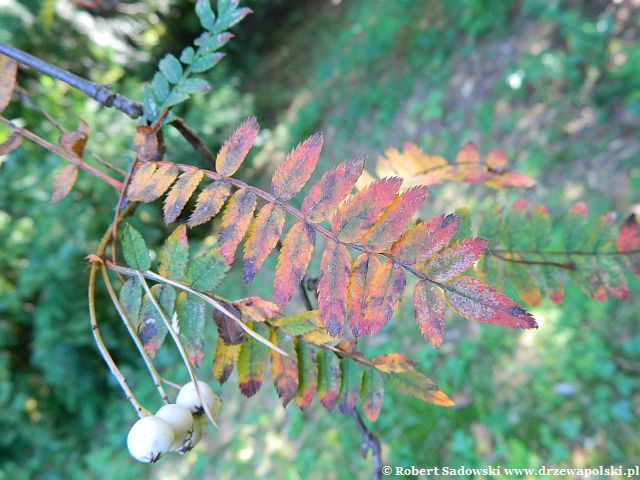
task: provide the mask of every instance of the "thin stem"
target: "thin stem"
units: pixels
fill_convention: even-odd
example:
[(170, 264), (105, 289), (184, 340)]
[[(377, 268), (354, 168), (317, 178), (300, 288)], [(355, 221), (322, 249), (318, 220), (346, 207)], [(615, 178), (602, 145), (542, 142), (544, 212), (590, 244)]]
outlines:
[(52, 144), (30, 131), (16, 125), (12, 122), (3, 117), (0, 117), (0, 123), (4, 124), (22, 136), (66, 160), (81, 169), (85, 170), (120, 192), (123, 187), (122, 183), (94, 167), (82, 161), (82, 159)]
[(177, 348), (188, 371), (190, 377), (193, 383), (199, 400), (207, 416), (213, 425), (219, 428), (211, 412), (207, 403), (202, 396), (195, 371), (192, 366), (187, 354), (177, 333), (173, 327), (171, 321), (169, 320), (159, 304), (153, 293), (150, 289), (144, 277), (141, 272), (137, 271), (137, 277), (141, 283), (146, 294), (162, 319)]
[(284, 356), (288, 356), (287, 353), (248, 327), (244, 322), (215, 299), (208, 295), (193, 289), (187, 285), (167, 278), (151, 271), (142, 272), (117, 265), (107, 261), (106, 264), (109, 269), (115, 272), (128, 276), (137, 276), (141, 274), (145, 277), (158, 282), (167, 284), (192, 294), (200, 298), (211, 305), (211, 306), (236, 322), (245, 332), (256, 340)]
[(537, 260), (529, 260), (525, 259), (517, 258), (506, 257), (497, 253), (493, 250), (488, 250), (486, 254), (502, 260), (508, 262), (529, 265), (534, 265), (551, 266), (559, 268), (566, 269), (572, 271), (576, 271), (576, 266), (572, 263), (563, 263), (551, 261)]
[(170, 403), (165, 390), (162, 385), (162, 378), (154, 366), (141, 341), (132, 323), (128, 317), (115, 292), (108, 276), (107, 270), (102, 262), (101, 265), (101, 273), (112, 301), (117, 311), (126, 327), (129, 334), (132, 338), (153, 380), (155, 386), (161, 398), (165, 404)]
[(115, 363), (101, 337), (97, 321), (95, 309), (95, 282), (97, 263), (91, 264), (88, 292), (89, 308), (91, 327), (95, 342), (104, 360), (113, 376), (116, 378), (127, 399), (136, 411), (139, 417), (141, 418), (150, 414), (139, 402), (128, 385), (124, 376)]
[[(128, 385), (124, 376), (119, 369), (116, 364), (103, 341), (99, 330), (95, 308), (95, 287), (96, 271), (98, 266), (96, 261), (93, 261), (91, 265), (88, 288), (88, 297), (90, 321), (93, 336), (99, 351), (113, 376), (114, 375), (126, 397), (135, 409), (139, 417), (150, 415), (150, 412), (143, 407), (139, 402)], [(103, 236), (96, 250), (95, 257), (100, 257), (104, 252), (108, 244), (110, 233), (110, 226)], [(122, 212), (122, 218), (128, 215), (135, 209), (131, 207)]]
[(640, 249), (629, 250), (625, 251), (549, 251), (527, 250), (491, 249), (491, 251), (496, 253), (511, 254), (520, 254), (546, 256), (567, 256), (565, 257), (574, 256), (622, 256), (640, 254)]
[(164, 378), (161, 378), (161, 381), (166, 384), (175, 389), (179, 390), (183, 387), (182, 386), (176, 383)]
[[(16, 87), (16, 91), (20, 96), (22, 102), (32, 109), (36, 111), (41, 115), (59, 131), (62, 133), (67, 133), (68, 131), (44, 109), (35, 103), (26, 91), (20, 87)], [(88, 148), (84, 148), (85, 152), (89, 153), (94, 160), (106, 168), (126, 178), (126, 172), (112, 165), (103, 159), (97, 154)]]
[(367, 428), (357, 408), (353, 408), (351, 415), (357, 425), (362, 437), (362, 452), (364, 458), (369, 451), (371, 451), (374, 470), (372, 477), (372, 480), (380, 480), (382, 472), (381, 457), (381, 445), (378, 437)]
[(213, 166), (215, 164), (216, 158), (212, 152), (208, 148), (203, 140), (199, 137), (197, 133), (186, 124), (182, 118), (176, 118), (169, 124), (174, 127), (193, 148), (196, 152)]
[(141, 103), (131, 100), (117, 93), (112, 91), (110, 86), (97, 84), (88, 80), (82, 78), (25, 52), (0, 42), (0, 53), (12, 58), (20, 63), (51, 77), (64, 82), (100, 103), (106, 107), (113, 107), (134, 119), (142, 116), (143, 108)]

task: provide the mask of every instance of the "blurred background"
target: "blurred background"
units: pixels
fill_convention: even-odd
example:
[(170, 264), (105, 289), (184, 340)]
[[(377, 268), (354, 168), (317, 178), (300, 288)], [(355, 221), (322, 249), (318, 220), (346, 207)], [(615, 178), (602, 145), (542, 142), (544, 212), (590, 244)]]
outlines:
[[(214, 89), (176, 110), (216, 149), (242, 119), (254, 113), (263, 127), (256, 146), (240, 176), (261, 186), (268, 182), (274, 165), (293, 145), (320, 129), (326, 138), (319, 172), (360, 152), (369, 155), (369, 168), (386, 147), (410, 141), (450, 159), (465, 142), (474, 140), (484, 154), (496, 146), (504, 149), (514, 167), (539, 181), (534, 191), (499, 191), (456, 184), (434, 187), (421, 217), (427, 218), (465, 205), (477, 216), (522, 197), (545, 204), (558, 216), (577, 200), (585, 200), (593, 212), (640, 213), (640, 0), (450, 0), (246, 0), (255, 13), (233, 29), (236, 37), (225, 49), (228, 55), (207, 77)], [(83, 261), (112, 219), (116, 197), (108, 187), (81, 173), (73, 193), (57, 205), (48, 205), (53, 175), (61, 161), (26, 141), (24, 147), (0, 161), (0, 479), (115, 479), (370, 478), (373, 465), (359, 455), (361, 438), (354, 422), (337, 412), (327, 414), (317, 401), (307, 412), (281, 408), (270, 380), (251, 400), (240, 397), (235, 376), (218, 390), (225, 401), (220, 432), (211, 429), (194, 452), (149, 466), (136, 464), (127, 453), (124, 439), (135, 417), (96, 351), (89, 328), (86, 297), (87, 267)], [(523, 332), (474, 325), (452, 315), (444, 345), (438, 352), (419, 339), (408, 300), (382, 334), (362, 344), (368, 355), (399, 351), (413, 358), (458, 405), (444, 410), (388, 391), (381, 416), (372, 428), (383, 443), (383, 464), (411, 466), (557, 466), (636, 465), (640, 456), (640, 281), (630, 278), (631, 300), (595, 303), (571, 286), (561, 307), (546, 301), (532, 311), (543, 327), (537, 331)], [(163, 53), (178, 53), (200, 33), (190, 0), (5, 0), (0, 2), (0, 40), (137, 99)], [(130, 164), (133, 121), (97, 105), (69, 87), (30, 70), (20, 70), (19, 80), (34, 102), (71, 130), (84, 118), (92, 128), (88, 147), (122, 168)], [(135, 390), (150, 408), (160, 407), (142, 364), (104, 293), (100, 291), (102, 334)], [(244, 286), (238, 268), (233, 268), (220, 293), (233, 299), (255, 294), (271, 298), (272, 258), (251, 287)], [(59, 133), (25, 104), (15, 101), (3, 114), (55, 142)], [(166, 236), (157, 204), (141, 208), (136, 225), (153, 245)], [(169, 160), (200, 164), (190, 148), (167, 128)], [(187, 379), (170, 347), (156, 357), (161, 372), (177, 382)], [(208, 349), (200, 374), (213, 384), (210, 368), (215, 333), (209, 326)], [(210, 232), (201, 227), (193, 235), (203, 240)]]

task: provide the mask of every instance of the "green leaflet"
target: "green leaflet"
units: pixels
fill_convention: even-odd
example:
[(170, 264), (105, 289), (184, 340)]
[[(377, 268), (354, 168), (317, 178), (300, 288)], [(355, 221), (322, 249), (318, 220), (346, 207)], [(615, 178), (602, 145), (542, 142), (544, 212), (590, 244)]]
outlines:
[(137, 278), (129, 278), (123, 285), (119, 294), (119, 300), (129, 320), (135, 324), (137, 321), (142, 301), (142, 287)]
[(316, 363), (314, 348), (305, 342), (296, 339), (295, 347), (298, 364), (298, 387), (295, 400), (298, 407), (303, 410), (310, 406), (317, 389), (318, 379), (318, 369)]
[[(138, 334), (149, 356), (153, 358), (162, 344), (167, 334), (167, 328), (162, 318), (153, 303), (147, 295), (145, 295), (142, 304), (138, 318), (138, 323), (137, 328)], [(168, 320), (171, 321), (174, 309), (176, 297), (175, 290), (169, 285), (159, 284), (150, 288), (151, 292), (154, 296)]]
[[(268, 355), (268, 347), (252, 338), (241, 346), (237, 364), (239, 386), (242, 394), (248, 397), (255, 395), (262, 385), (266, 371)], [(247, 322), (247, 327), (252, 328), (258, 334), (266, 338), (269, 334), (267, 326), (260, 323)]]
[(148, 249), (144, 240), (140, 233), (128, 224), (122, 229), (121, 242), (126, 263), (132, 268), (143, 272), (149, 270), (151, 265), (151, 261)]
[(159, 254), (159, 264), (158, 268), (160, 274), (171, 279), (180, 280), (184, 278), (185, 272), (189, 257), (189, 247), (186, 234), (186, 227), (182, 225), (175, 229), (173, 233), (167, 238)]
[(321, 347), (317, 352), (318, 378), (318, 397), (324, 408), (330, 411), (336, 406), (340, 389), (341, 381), (341, 376), (340, 361), (337, 355)]
[(200, 291), (210, 291), (214, 289), (224, 277), (230, 266), (224, 260), (217, 248), (213, 248), (207, 252), (195, 258), (190, 264), (187, 273), (187, 277), (193, 289)]
[(194, 295), (181, 291), (176, 302), (176, 309), (178, 333), (188, 355), (190, 361), (196, 368), (201, 365), (204, 354), (204, 337), (206, 321), (206, 305), (204, 301)]
[(341, 366), (342, 380), (339, 395), (339, 409), (344, 414), (350, 413), (355, 407), (358, 397), (360, 386), (362, 372), (360, 367), (353, 361), (346, 358), (341, 358)]
[(360, 392), (363, 410), (366, 416), (371, 422), (375, 422), (377, 419), (382, 407), (384, 399), (384, 387), (382, 374), (372, 369), (368, 369), (364, 371), (362, 379), (361, 392)]

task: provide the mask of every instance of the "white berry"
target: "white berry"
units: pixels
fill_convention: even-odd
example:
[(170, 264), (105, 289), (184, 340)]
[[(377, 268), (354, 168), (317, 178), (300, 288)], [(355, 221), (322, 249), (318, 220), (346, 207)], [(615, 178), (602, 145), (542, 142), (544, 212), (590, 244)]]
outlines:
[(185, 442), (191, 438), (193, 430), (193, 417), (190, 411), (186, 408), (182, 406), (174, 404), (168, 404), (161, 407), (156, 413), (156, 417), (161, 418), (170, 424), (173, 429), (175, 438), (171, 449), (174, 450), (182, 446)]
[[(176, 400), (176, 404), (184, 407), (190, 410), (194, 417), (201, 415), (205, 412), (197, 393), (194, 382), (189, 382), (182, 387), (179, 392)], [(219, 412), (221, 402), (219, 398), (205, 382), (198, 381), (198, 387), (202, 398), (212, 414), (216, 415), (216, 411)]]
[(174, 433), (173, 429), (169, 423), (161, 418), (154, 416), (148, 416), (140, 419), (134, 424), (129, 432), (127, 439), (127, 444), (129, 451), (134, 458), (141, 462), (150, 463), (156, 462), (162, 455), (169, 451), (174, 440)]

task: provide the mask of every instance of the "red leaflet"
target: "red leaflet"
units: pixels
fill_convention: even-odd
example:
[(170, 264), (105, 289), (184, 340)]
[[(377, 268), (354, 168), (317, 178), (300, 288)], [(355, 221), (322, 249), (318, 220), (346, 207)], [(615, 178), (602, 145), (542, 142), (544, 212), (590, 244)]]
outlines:
[(196, 207), (189, 220), (188, 225), (192, 227), (199, 225), (208, 221), (219, 212), (230, 193), (231, 189), (230, 184), (223, 181), (214, 181), (205, 188), (198, 196)]
[(348, 249), (343, 245), (329, 241), (327, 247), (322, 256), (320, 267), (321, 271), (318, 286), (318, 299), (321, 319), (328, 333), (333, 337), (339, 336), (346, 317), (348, 288), (351, 258)]
[(379, 180), (370, 184), (367, 188), (357, 193), (345, 201), (340, 207), (331, 221), (332, 231), (337, 234), (338, 238), (345, 242), (352, 242), (360, 238), (363, 233), (372, 227), (388, 206), (392, 204), (402, 183), (402, 179), (394, 177)]
[(244, 281), (248, 284), (251, 282), (262, 265), (264, 261), (275, 247), (280, 237), (285, 221), (285, 211), (281, 206), (271, 203), (269, 203), (262, 208), (250, 228), (244, 250)]
[(460, 217), (454, 214), (442, 215), (425, 222), (420, 223), (406, 231), (400, 239), (391, 247), (391, 253), (397, 261), (407, 265), (411, 265), (428, 259), (445, 246), (455, 234), (460, 222)]
[(494, 325), (515, 328), (537, 328), (537, 324), (530, 313), (500, 292), (471, 277), (462, 276), (443, 284), (446, 299), (452, 309), (462, 316), (470, 320), (487, 323)]
[(255, 194), (246, 189), (240, 189), (234, 193), (227, 205), (222, 217), (218, 240), (219, 249), (225, 260), (229, 265), (233, 263), (235, 251), (245, 234), (251, 221), (256, 204), (256, 199)]
[(402, 372), (412, 370), (415, 368), (415, 363), (404, 355), (399, 353), (393, 353), (391, 354), (387, 354), (376, 357), (372, 360), (373, 365), (379, 370), (383, 372)]
[[(625, 221), (620, 231), (616, 242), (616, 246), (619, 252), (628, 252), (640, 250), (640, 230), (635, 213), (631, 214)], [(629, 255), (626, 260), (628, 261), (630, 269), (636, 276), (640, 276), (640, 253), (636, 253), (633, 255)]]
[(427, 187), (423, 186), (419, 186), (408, 189), (398, 196), (371, 229), (364, 234), (362, 238), (366, 246), (371, 249), (378, 252), (386, 250), (394, 241), (398, 240), (409, 224), (413, 216), (426, 198), (428, 191)]
[(366, 294), (367, 282), (380, 265), (380, 263), (376, 256), (370, 256), (363, 252), (355, 261), (352, 268), (349, 282), (348, 295), (348, 312), (349, 324), (355, 338), (363, 337), (367, 332), (367, 327), (365, 320), (364, 312), (366, 304)]
[(301, 209), (302, 213), (313, 223), (319, 223), (332, 215), (335, 211), (340, 203), (351, 191), (355, 183), (362, 173), (365, 161), (365, 157), (359, 157), (349, 162), (343, 162), (324, 174), (320, 180), (310, 190), (307, 196), (304, 200)]
[(506, 155), (501, 149), (497, 148), (490, 152), (487, 156), (486, 162), (489, 169), (494, 171), (499, 172), (503, 171), (506, 167), (508, 162)]
[(272, 179), (272, 186), (275, 196), (279, 199), (284, 200), (288, 200), (301, 190), (309, 179), (317, 164), (322, 146), (323, 142), (323, 137), (322, 133), (316, 133), (300, 144), (278, 165)]
[(515, 171), (506, 171), (499, 174), (495, 174), (485, 181), (485, 185), (496, 189), (509, 188), (530, 188), (536, 185), (536, 181), (532, 178)]
[(53, 184), (52, 195), (49, 203), (54, 204), (65, 198), (71, 190), (77, 178), (78, 172), (78, 167), (74, 165), (66, 165), (57, 171)]
[(252, 116), (243, 121), (240, 125), (228, 140), (224, 143), (219, 152), (216, 159), (216, 171), (223, 176), (231, 176), (237, 171), (251, 148), (259, 131), (259, 126), (255, 117)]
[(454, 277), (468, 270), (480, 257), (486, 249), (488, 241), (482, 238), (474, 238), (457, 242), (441, 251), (421, 268), (428, 277), (437, 282), (442, 282)]
[(442, 343), (444, 338), (445, 324), (445, 305), (442, 293), (438, 289), (435, 285), (425, 281), (420, 281), (414, 290), (413, 305), (416, 312), (416, 321), (420, 330), (427, 342), (438, 348)]
[(283, 242), (275, 272), (274, 285), (274, 298), (277, 304), (281, 307), (286, 306), (290, 301), (302, 280), (305, 273), (313, 251), (315, 240), (315, 231), (307, 225), (302, 223), (297, 223), (288, 232)]
[(372, 336), (378, 334), (381, 330), (391, 318), (399, 305), (406, 282), (406, 278), (404, 270), (400, 267), (394, 267), (391, 262), (385, 262), (380, 266), (370, 278), (367, 284), (366, 293), (366, 303), (364, 315), (364, 321), (366, 325), (366, 333)]

